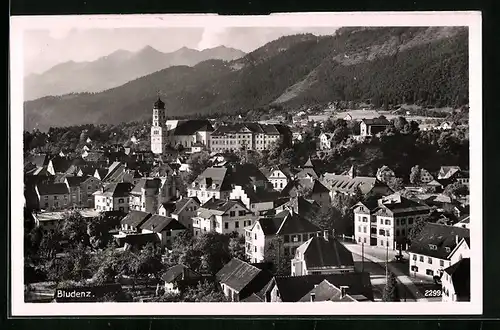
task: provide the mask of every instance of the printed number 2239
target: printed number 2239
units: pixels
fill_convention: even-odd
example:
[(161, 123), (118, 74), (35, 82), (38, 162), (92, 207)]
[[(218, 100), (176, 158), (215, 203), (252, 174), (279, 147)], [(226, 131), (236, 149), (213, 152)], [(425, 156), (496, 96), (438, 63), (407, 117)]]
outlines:
[(440, 290), (425, 290), (424, 295), (426, 297), (440, 297), (442, 295), (442, 291)]

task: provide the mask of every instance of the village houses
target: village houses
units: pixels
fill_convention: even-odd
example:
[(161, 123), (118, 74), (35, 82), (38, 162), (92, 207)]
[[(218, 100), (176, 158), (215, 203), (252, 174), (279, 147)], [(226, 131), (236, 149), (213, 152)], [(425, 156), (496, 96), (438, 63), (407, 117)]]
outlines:
[(113, 183), (106, 186), (97, 191), (93, 194), (95, 199), (95, 206), (96, 210), (101, 211), (121, 211), (127, 213), (129, 212), (130, 204), (130, 193), (133, 188), (132, 184), (128, 182), (121, 182), (119, 183)]
[(67, 208), (70, 204), (70, 193), (67, 185), (63, 183), (47, 183), (45, 184), (36, 184), (35, 189), (39, 203), (39, 208), (47, 210), (56, 210), (63, 209)]

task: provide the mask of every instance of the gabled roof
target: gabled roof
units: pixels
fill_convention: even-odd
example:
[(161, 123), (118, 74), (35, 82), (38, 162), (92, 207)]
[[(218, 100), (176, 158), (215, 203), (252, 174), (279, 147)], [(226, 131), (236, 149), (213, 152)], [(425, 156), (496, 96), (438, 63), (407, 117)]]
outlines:
[(271, 236), (276, 234), (282, 223), (284, 219), (283, 218), (271, 217), (264, 217), (266, 218), (261, 218), (259, 219), (255, 222), (254, 227), (258, 222), (265, 236)]
[(413, 240), (409, 249), (409, 252), (442, 259), (448, 259), (451, 253), (457, 245), (457, 236), (459, 241), (463, 238), (469, 238), (470, 234), (469, 229), (459, 227), (443, 225), (434, 223), (426, 223), (418, 236)]
[(132, 246), (136, 247), (140, 247), (145, 245), (149, 243), (159, 243), (160, 239), (156, 233), (139, 233), (135, 234), (128, 234), (125, 236), (116, 237), (116, 240), (121, 244), (119, 245), (129, 244)]
[(154, 179), (148, 178), (141, 178), (131, 191), (133, 193), (142, 193), (142, 189), (155, 189), (155, 192), (159, 190), (161, 186), (161, 180), (157, 178), (152, 178)]
[(58, 173), (62, 173), (66, 171), (67, 171), (71, 164), (71, 163), (68, 159), (64, 157), (57, 156), (53, 158), (49, 161), (51, 162), (55, 172)]
[(168, 135), (182, 136), (191, 135), (195, 134), (195, 133), (200, 131), (207, 132), (213, 132), (214, 130), (212, 124), (207, 120), (187, 120), (185, 121), (179, 121), (174, 129), (167, 132)]
[(373, 211), (377, 212), (380, 210), (389, 210), (393, 215), (397, 214), (400, 215), (418, 213), (426, 212), (430, 212), (431, 208), (427, 205), (419, 203), (415, 201), (404, 197), (397, 193), (390, 195), (382, 198), (378, 200), (379, 207)]
[(321, 230), (320, 228), (308, 220), (304, 217), (290, 210), (284, 210), (276, 215), (276, 218), (282, 218), (284, 219), (279, 229), (276, 234), (279, 235), (283, 235), (303, 233), (317, 232)]
[(156, 233), (159, 233), (165, 230), (182, 230), (186, 229), (185, 226), (180, 223), (176, 220), (172, 218), (159, 215), (155, 214), (146, 220), (140, 227), (142, 229), (151, 230)]
[(273, 167), (266, 173), (265, 173), (261, 170), (265, 176), (269, 178), (269, 177), (274, 171), (278, 170), (280, 171), (289, 179), (293, 178), (298, 172), (298, 171), (288, 166), (282, 165), (278, 165)]
[(181, 213), (186, 206), (192, 201), (199, 207), (200, 206), (200, 202), (198, 198), (196, 197), (183, 197), (175, 203), (175, 209), (173, 212), (173, 214), (177, 214)]
[(112, 183), (104, 187), (102, 192), (98, 191), (99, 192), (93, 193), (96, 194), (111, 197), (128, 197), (133, 187), (131, 183), (125, 182), (120, 182), (118, 183)]
[(162, 275), (161, 279), (167, 283), (170, 283), (178, 281), (191, 279), (200, 278), (202, 277), (202, 275), (186, 266), (182, 264), (178, 264), (174, 266), (173, 266), (166, 270), (166, 272)]
[[(247, 289), (249, 295), (259, 291), (268, 283), (272, 276), (268, 271), (260, 269), (250, 264), (236, 258), (234, 258), (222, 268), (216, 275), (217, 280), (221, 283), (226, 285), (239, 293), (244, 289)], [(241, 300), (247, 297), (240, 297)]]
[(308, 168), (316, 168), (316, 169), (322, 166), (322, 161), (318, 159), (309, 157), (305, 163), (302, 167), (303, 169)]
[(327, 193), (329, 192), (328, 188), (325, 187), (320, 181), (315, 179), (313, 185), (312, 190), (312, 194), (323, 193)]
[(60, 195), (69, 194), (69, 191), (67, 185), (63, 183), (54, 183), (50, 184), (39, 184), (37, 185), (38, 191), (40, 195)]
[(64, 178), (67, 180), (69, 186), (72, 187), (79, 187), (85, 180), (86, 182), (87, 177), (83, 177), (83, 176), (81, 177), (68, 177)]
[(42, 167), (48, 165), (49, 161), (49, 158), (47, 154), (37, 154), (39, 155), (34, 155), (30, 157), (28, 157), (28, 161), (33, 164), (37, 167)]
[(123, 225), (126, 224), (126, 225), (134, 227), (138, 227), (151, 217), (151, 214), (146, 212), (134, 210), (132, 210), (119, 222)]
[(321, 183), (331, 191), (338, 191), (344, 193), (355, 193), (357, 188), (360, 189), (362, 194), (366, 194), (370, 192), (375, 186), (385, 186), (385, 184), (381, 182), (374, 177), (367, 177), (357, 176), (353, 177), (346, 175), (338, 175), (327, 173), (322, 176)]
[(311, 238), (296, 249), (305, 257), (303, 257), (308, 269), (312, 268), (335, 267), (350, 267), (354, 266), (352, 254), (341, 242), (334, 238), (329, 238), (327, 241), (325, 238), (316, 236)]
[(298, 301), (312, 290), (314, 289), (314, 285), (318, 285), (325, 280), (337, 287), (344, 286), (348, 286), (347, 293), (350, 295), (356, 295), (360, 294), (366, 297), (370, 300), (373, 300), (373, 292), (369, 273), (353, 272), (348, 272), (350, 273), (309, 275), (299, 276), (282, 276), (274, 277), (274, 284), (277, 286), (280, 293), (280, 297), (283, 302), (296, 302)]
[(311, 300), (311, 295), (314, 294), (315, 300), (313, 301), (336, 301), (349, 302), (353, 302), (358, 301), (352, 297), (348, 294), (342, 297), (341, 293), (341, 289), (332, 284), (328, 280), (324, 280), (309, 292), (305, 295), (298, 301), (302, 302), (306, 302)]
[(308, 219), (315, 214), (320, 210), (320, 205), (315, 202), (314, 200), (310, 200), (306, 199), (302, 196), (299, 196), (292, 198), (283, 205), (281, 207), (292, 209), (294, 212), (299, 214)]
[(234, 205), (239, 205), (243, 208), (248, 212), (250, 212), (243, 203), (239, 199), (227, 200), (215, 199), (217, 198), (213, 197), (199, 207), (199, 216), (203, 218), (208, 218), (212, 215), (223, 215), (231, 209)]
[(232, 190), (232, 184), (228, 169), (224, 167), (209, 167), (201, 174), (194, 180), (195, 186), (199, 187), (199, 185), (206, 185), (208, 190), (225, 191)]
[(445, 269), (443, 271), (452, 277), (452, 283), (454, 287), (456, 293), (459, 298), (463, 298), (460, 300), (467, 300), (467, 298), (470, 298), (470, 275), (471, 271), (470, 264), (470, 258), (463, 258), (456, 263)]
[(461, 170), (459, 166), (441, 166), (440, 171), (439, 169), (438, 179), (447, 179), (451, 177), (455, 174), (459, 172)]

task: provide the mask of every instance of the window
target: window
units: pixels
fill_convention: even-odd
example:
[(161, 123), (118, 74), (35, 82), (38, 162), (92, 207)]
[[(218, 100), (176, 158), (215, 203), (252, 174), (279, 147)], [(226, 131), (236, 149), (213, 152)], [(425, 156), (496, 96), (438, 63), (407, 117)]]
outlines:
[(428, 264), (432, 264), (432, 258), (430, 257), (428, 257)]
[(235, 228), (239, 228), (239, 221), (236, 221), (235, 224)]
[(239, 216), (244, 216), (245, 215), (245, 211), (244, 210), (240, 210), (238, 213)]
[(380, 242), (380, 246), (384, 246), (382, 239)]
[(402, 236), (405, 236), (406, 234), (405, 229), (401, 229), (403, 230), (400, 232), (402, 232)]
[(401, 219), (401, 225), (405, 225), (406, 224), (406, 220), (405, 219)]
[(445, 247), (445, 250), (448, 254), (451, 250), (450, 247)]
[(303, 234), (302, 237), (303, 235), (302, 239), (304, 242), (308, 240), (308, 234)]
[(389, 247), (389, 241), (386, 241), (386, 246)]
[(123, 197), (122, 199), (121, 197), (119, 200), (119, 203), (123, 203), (124, 201)]
[(391, 221), (387, 219), (385, 221), (385, 225), (390, 225), (391, 223)]
[(432, 250), (437, 250), (437, 246), (432, 244), (429, 244), (429, 248)]
[(48, 208), (49, 207), (49, 203), (47, 201), (45, 204), (45, 208)]
[(396, 221), (396, 225), (399, 226), (400, 222), (400, 220), (398, 219), (394, 220)]
[(364, 237), (363, 240), (366, 245), (367, 242), (366, 237)]
[(363, 227), (363, 232), (366, 233), (367, 233), (367, 227), (365, 227), (367, 226)]
[(58, 202), (54, 202), (54, 207), (58, 207), (59, 205), (59, 203)]
[(420, 262), (424, 262), (424, 257), (422, 256), (420, 256), (419, 260)]
[(361, 238), (359, 236), (358, 238), (358, 242), (360, 243), (361, 242)]
[(58, 200), (58, 196), (54, 196), (54, 200)]
[(361, 226), (358, 226), (358, 232), (361, 232)]
[(368, 222), (368, 218), (367, 217), (363, 217), (363, 222)]
[(408, 220), (408, 224), (411, 225), (413, 224), (413, 218), (409, 218)]
[(400, 234), (400, 233), (399, 229), (396, 229), (395, 234), (397, 236), (401, 235)]
[(384, 236), (385, 236), (385, 230), (381, 229), (379, 229), (379, 235)]
[(382, 218), (380, 221), (380, 225), (381, 223), (383, 226), (384, 222)]
[(309, 236), (309, 238), (312, 238), (316, 235), (314, 233), (310, 233)]
[(230, 217), (234, 217), (235, 215), (235, 211), (230, 211)]
[(224, 223), (224, 228), (227, 229), (228, 229), (229, 225), (229, 223), (227, 222)]
[(257, 238), (257, 234), (254, 234), (254, 238), (256, 241)]
[(254, 246), (254, 252), (257, 252), (257, 248), (258, 247)]
[(171, 236), (171, 231), (167, 231), (166, 234), (166, 236)]
[(288, 235), (284, 235), (284, 242), (289, 242), (289, 236)]
[(440, 260), (440, 266), (443, 267), (444, 267), (444, 260)]
[(413, 256), (413, 260), (416, 261), (417, 260), (417, 256), (415, 253)]
[(426, 271), (426, 275), (431, 276), (435, 275), (434, 274), (433, 270), (431, 269), (427, 269)]
[(119, 207), (119, 211), (123, 212), (124, 210), (124, 208), (123, 207)]

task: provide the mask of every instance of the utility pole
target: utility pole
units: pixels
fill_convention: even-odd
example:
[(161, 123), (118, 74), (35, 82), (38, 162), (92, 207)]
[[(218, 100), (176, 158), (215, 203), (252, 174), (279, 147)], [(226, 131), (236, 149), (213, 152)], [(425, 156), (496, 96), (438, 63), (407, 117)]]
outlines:
[(386, 284), (388, 280), (388, 246), (386, 243), (386, 260), (385, 264), (386, 268), (385, 266), (386, 270)]
[(362, 272), (364, 272), (364, 243), (362, 243)]

